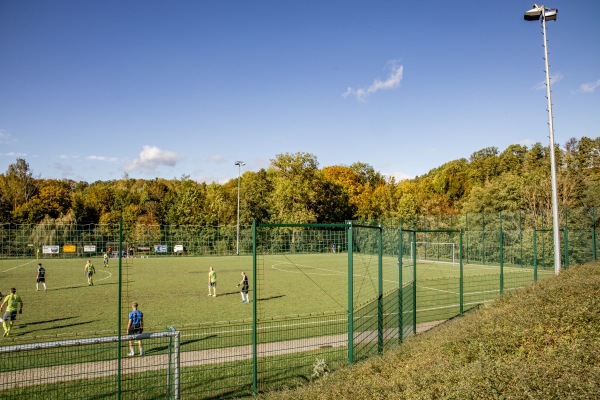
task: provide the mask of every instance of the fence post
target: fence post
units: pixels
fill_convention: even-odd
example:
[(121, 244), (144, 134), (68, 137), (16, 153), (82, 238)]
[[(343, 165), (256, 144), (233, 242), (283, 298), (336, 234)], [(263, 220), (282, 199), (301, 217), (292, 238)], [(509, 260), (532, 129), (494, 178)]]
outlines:
[(348, 304), (348, 360), (349, 364), (353, 364), (354, 341), (353, 316), (353, 233), (352, 222), (347, 229), (348, 233)]
[(469, 234), (468, 217), (468, 213), (466, 213), (465, 218), (465, 223), (466, 241), (466, 247), (467, 259), (467, 263), (469, 263)]
[(564, 267), (566, 270), (569, 266), (568, 244), (568, 229), (566, 226), (563, 231), (564, 239), (564, 251), (563, 249), (564, 255)]
[(460, 310), (459, 311), (461, 316), (463, 315), (464, 307), (464, 288), (463, 283), (464, 285), (463, 274), (463, 258), (462, 254), (463, 240), (463, 232), (461, 228), (459, 239), (459, 277), (460, 275), (459, 282), (459, 288), (460, 298), (459, 302), (460, 306)]
[(500, 295), (503, 295), (504, 283), (504, 279), (503, 272), (504, 274), (503, 266), (504, 268), (503, 262), (504, 264), (503, 253), (503, 237), (502, 220), (502, 216), (500, 211), (499, 215), (500, 219), (499, 236), (499, 243), (500, 249), (499, 247), (500, 269)]
[(564, 239), (564, 249), (563, 251), (565, 255), (564, 258), (564, 269), (568, 268), (569, 260), (568, 251), (568, 209), (565, 209), (565, 218)]
[(592, 207), (592, 258), (595, 262), (597, 260), (596, 239), (596, 226), (595, 211), (595, 207)]
[(399, 339), (399, 343), (402, 343), (403, 339), (403, 260), (403, 236), (402, 225), (398, 229), (399, 244), (398, 255), (398, 280), (399, 284), (398, 295), (398, 317)]
[(538, 278), (538, 270), (537, 249), (537, 231), (535, 227), (533, 230), (533, 247), (534, 255), (533, 253), (534, 259), (533, 258), (534, 267), (534, 282), (537, 282)]
[(384, 319), (383, 310), (383, 290), (382, 255), (383, 251), (382, 236), (382, 228), (379, 224), (378, 237), (378, 353), (382, 355), (384, 346), (383, 339)]
[(484, 223), (485, 213), (483, 212), (481, 213), (482, 221), (482, 232), (481, 237), (482, 235), (481, 246), (481, 256), (482, 264), (486, 265), (485, 264), (485, 221)]
[(179, 400), (180, 398), (180, 350), (180, 334), (178, 331), (174, 341), (174, 351), (175, 355), (174, 366), (174, 399)]
[(413, 334), (416, 334), (417, 314), (417, 265), (416, 258), (417, 260), (416, 253), (416, 232), (413, 231), (411, 235), (412, 235), (411, 251), (412, 253), (413, 277), (413, 294), (412, 292), (413, 300), (413, 311), (412, 316)]
[[(542, 265), (545, 265), (545, 235), (542, 235)], [(544, 231), (544, 213), (542, 209), (541, 212), (541, 230)]]
[(117, 350), (118, 367), (117, 376), (117, 399), (121, 399), (121, 383), (122, 361), (122, 342), (121, 338), (122, 334), (121, 329), (122, 307), (122, 259), (121, 255), (122, 251), (122, 242), (123, 238), (122, 231), (122, 216), (119, 220), (119, 241), (118, 250), (119, 254), (118, 269), (118, 308), (117, 315), (118, 319), (117, 324), (117, 335), (118, 333)]
[(522, 217), (521, 210), (519, 210), (519, 228), (520, 248), (520, 267), (522, 268), (524, 267), (523, 252), (523, 221)]
[(258, 356), (257, 351), (257, 290), (258, 292), (257, 283), (258, 282), (257, 275), (257, 227), (256, 220), (253, 220), (252, 229), (253, 242), (252, 247), (253, 256), (252, 269), (253, 300), (252, 315), (252, 383), (254, 396), (258, 393), (258, 384), (257, 380), (258, 370), (257, 360)]

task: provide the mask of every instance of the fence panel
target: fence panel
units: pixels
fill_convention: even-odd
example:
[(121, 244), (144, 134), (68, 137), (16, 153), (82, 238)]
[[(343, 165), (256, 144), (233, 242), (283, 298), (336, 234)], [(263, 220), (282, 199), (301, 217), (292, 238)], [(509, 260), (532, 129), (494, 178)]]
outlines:
[[(250, 396), (260, 391), (292, 386), (320, 377), (328, 371), (381, 352), (417, 331), (418, 326), (448, 319), (517, 288), (554, 276), (551, 220), (547, 214), (529, 215), (511, 213), (406, 218), (403, 227), (427, 228), (421, 232), (400, 231), (388, 220), (385, 227), (350, 224), (295, 226), (259, 226), (255, 243), (251, 227), (240, 227), (240, 256), (236, 256), (237, 227), (161, 226), (136, 225), (119, 232), (119, 225), (76, 225), (70, 224), (0, 225), (0, 291), (5, 294), (14, 286), (25, 303), (24, 314), (18, 315), (9, 336), (2, 339), (0, 351), (9, 347), (125, 334), (131, 303), (137, 301), (144, 313), (146, 331), (161, 331), (172, 325), (181, 332), (180, 389), (181, 398), (224, 398)], [(111, 365), (106, 373), (99, 370), (102, 362), (115, 362), (119, 357), (115, 343), (65, 349), (26, 351), (2, 355), (0, 397), (37, 398), (45, 386), (47, 398), (82, 398), (111, 396), (120, 390), (123, 398), (160, 398), (172, 395), (164, 382), (174, 379), (168, 356), (172, 344), (155, 339), (143, 341), (146, 356), (124, 357), (125, 365), (132, 364), (137, 373), (123, 373), (120, 380)], [(600, 218), (593, 209), (563, 212), (561, 239), (565, 267), (597, 258), (596, 230)], [(242, 270), (248, 275), (250, 303), (242, 303), (239, 284)], [(75, 365), (93, 365), (99, 368), (90, 376), (68, 372)], [(209, 267), (217, 271), (218, 283), (214, 298), (207, 285)], [(93, 286), (89, 285), (83, 270), (88, 258), (94, 265)], [(36, 282), (38, 262), (46, 269), (46, 282)], [(62, 379), (52, 383), (49, 370), (58, 373)], [(459, 233), (442, 229), (463, 229), (462, 248)], [(128, 352), (128, 343), (122, 343), (121, 354)], [(103, 253), (110, 255), (105, 267)], [(140, 381), (149, 391), (138, 389)], [(463, 259), (461, 281), (460, 249)]]

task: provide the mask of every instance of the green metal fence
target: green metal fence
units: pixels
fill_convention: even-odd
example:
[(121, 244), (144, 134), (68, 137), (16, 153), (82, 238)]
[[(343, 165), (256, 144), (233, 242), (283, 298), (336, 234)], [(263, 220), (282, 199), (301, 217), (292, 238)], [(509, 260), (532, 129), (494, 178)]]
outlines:
[[(118, 225), (20, 226), (2, 224), (0, 232), (0, 289), (5, 295), (10, 287), (16, 287), (25, 304), (23, 315), (18, 315), (10, 335), (0, 340), (0, 398), (132, 398), (234, 398), (283, 387), (291, 387), (318, 378), (330, 371), (381, 353), (420, 330), (463, 313), (508, 292), (554, 276), (552, 234), (547, 217), (505, 213), (421, 218), (394, 225), (386, 221), (379, 225), (353, 223), (300, 225), (292, 224), (257, 224), (240, 230), (240, 257), (236, 254), (236, 227), (136, 227), (134, 231), (123, 231)], [(595, 231), (598, 221), (594, 210), (568, 212), (562, 219), (563, 266), (596, 259), (597, 251)], [(129, 343), (126, 328), (131, 302), (138, 301), (146, 319), (142, 340), (145, 356), (128, 357)], [(207, 296), (207, 273), (210, 266), (218, 272), (218, 297)], [(239, 284), (242, 270), (250, 277), (250, 303), (241, 303)], [(36, 287), (36, 270), (38, 262), (46, 266), (48, 291)], [(82, 268), (88, 258), (96, 265), (93, 288), (87, 285)], [(111, 256), (105, 268), (102, 255), (110, 249)]]

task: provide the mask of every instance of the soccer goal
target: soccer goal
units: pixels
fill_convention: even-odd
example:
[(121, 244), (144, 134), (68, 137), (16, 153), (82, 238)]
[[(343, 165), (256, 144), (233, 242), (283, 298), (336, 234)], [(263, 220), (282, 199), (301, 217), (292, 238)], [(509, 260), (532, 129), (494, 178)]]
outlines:
[[(455, 243), (449, 242), (435, 242), (417, 241), (419, 242), (412, 242), (411, 243), (410, 253), (413, 258), (413, 248), (416, 248), (416, 258), (418, 261), (433, 262), (457, 264), (456, 258)], [(411, 245), (414, 243), (415, 247)]]
[[(79, 339), (17, 345), (0, 347), (0, 355), (3, 365), (3, 370), (0, 374), (0, 398), (6, 390), (18, 390), (28, 398), (50, 397), (54, 398), (111, 397), (118, 386), (120, 392), (146, 392), (149, 398), (180, 399), (180, 331), (170, 331), (121, 336), (122, 358), (116, 357), (115, 344), (119, 342), (118, 336)], [(126, 357), (128, 341), (140, 341), (145, 348), (163, 348), (169, 350), (152, 355)]]

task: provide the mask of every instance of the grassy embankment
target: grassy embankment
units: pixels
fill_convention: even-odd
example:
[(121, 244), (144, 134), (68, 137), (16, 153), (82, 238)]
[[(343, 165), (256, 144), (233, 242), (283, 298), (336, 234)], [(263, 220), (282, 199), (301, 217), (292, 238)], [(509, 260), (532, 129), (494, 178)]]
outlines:
[(557, 277), (507, 295), (482, 309), (447, 323), (427, 333), (410, 338), (402, 345), (386, 354), (324, 376), (296, 390), (268, 393), (259, 397), (267, 400), (284, 399), (474, 399), (585, 399), (600, 398), (600, 262), (570, 268)]

